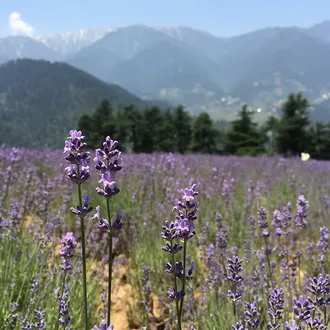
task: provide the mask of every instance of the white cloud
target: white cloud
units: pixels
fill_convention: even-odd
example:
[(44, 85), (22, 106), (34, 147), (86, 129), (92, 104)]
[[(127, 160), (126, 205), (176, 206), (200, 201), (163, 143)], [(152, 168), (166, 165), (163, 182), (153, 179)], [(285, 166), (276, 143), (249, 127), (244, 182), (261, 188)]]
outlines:
[(35, 30), (31, 25), (27, 23), (21, 18), (21, 14), (17, 12), (14, 12), (10, 14), (9, 19), (9, 27), (12, 33), (15, 34), (19, 34), (29, 36), (31, 37), (34, 34)]

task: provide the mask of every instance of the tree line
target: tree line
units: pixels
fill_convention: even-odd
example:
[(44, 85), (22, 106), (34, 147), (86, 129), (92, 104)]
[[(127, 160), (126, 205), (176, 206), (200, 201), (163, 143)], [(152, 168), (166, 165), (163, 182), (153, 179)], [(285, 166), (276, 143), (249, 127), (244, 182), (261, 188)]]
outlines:
[(254, 112), (249, 111), (247, 105), (243, 106), (238, 114), (238, 118), (227, 125), (223, 123), (214, 123), (208, 113), (202, 112), (194, 118), (183, 106), (178, 106), (173, 109), (162, 110), (157, 107), (149, 107), (142, 110), (132, 105), (125, 106), (115, 110), (107, 99), (102, 100), (91, 114), (83, 114), (79, 120), (78, 127), (88, 139), (90, 147), (96, 148), (100, 147), (105, 136), (110, 135), (121, 142), (121, 150), (137, 153), (168, 152), (187, 153), (199, 153), (250, 156), (280, 154), (286, 156), (296, 156), (303, 152), (308, 153), (315, 159), (330, 159), (330, 123), (312, 123), (309, 118), (309, 102), (301, 93), (291, 94), (281, 107), (282, 113), (280, 117), (270, 116), (264, 125), (259, 125), (254, 119)]

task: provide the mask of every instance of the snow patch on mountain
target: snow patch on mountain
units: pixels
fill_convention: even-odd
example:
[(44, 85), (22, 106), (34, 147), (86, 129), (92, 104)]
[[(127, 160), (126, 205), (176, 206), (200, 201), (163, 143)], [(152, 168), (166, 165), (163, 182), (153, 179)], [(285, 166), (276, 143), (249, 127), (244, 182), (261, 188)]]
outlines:
[(108, 27), (104, 28), (95, 28), (89, 29), (87, 28), (76, 31), (63, 33), (53, 35), (39, 36), (35, 38), (50, 48), (63, 55), (68, 55), (78, 51), (85, 47), (102, 38), (108, 33), (116, 31), (118, 27)]

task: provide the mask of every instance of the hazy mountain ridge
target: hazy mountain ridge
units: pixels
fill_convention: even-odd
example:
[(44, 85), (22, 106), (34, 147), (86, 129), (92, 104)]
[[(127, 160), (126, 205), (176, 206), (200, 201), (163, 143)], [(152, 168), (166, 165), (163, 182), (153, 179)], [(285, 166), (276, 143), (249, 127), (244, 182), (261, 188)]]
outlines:
[[(215, 116), (221, 113), (236, 110), (242, 103), (247, 102), (255, 108), (260, 107), (267, 111), (278, 105), (291, 92), (301, 91), (312, 99), (330, 92), (330, 66), (328, 62), (330, 55), (329, 39), (330, 33), (330, 22), (326, 21), (306, 29), (295, 27), (270, 27), (229, 38), (221, 38), (206, 32), (183, 26), (175, 27), (151, 27), (140, 25), (118, 28), (113, 28), (110, 32), (106, 29), (83, 30), (68, 34), (40, 38), (30, 47), (37, 49), (44, 47), (38, 56), (51, 61), (61, 59), (107, 82), (114, 82), (142, 97), (151, 98), (158, 98), (175, 103), (185, 103), (194, 112), (205, 110), (210, 111)], [(3, 46), (0, 50), (0, 61), (20, 57), (13, 51), (5, 52)], [(24, 57), (38, 58), (34, 52), (26, 50)]]
[(21, 58), (42, 59), (53, 61), (63, 60), (63, 57), (59, 53), (48, 47), (42, 43), (31, 38), (22, 36), (9, 36), (11, 37), (0, 38), (0, 63), (9, 60)]
[(57, 142), (62, 140), (70, 129), (76, 127), (79, 118), (82, 113), (89, 112), (104, 98), (109, 99), (114, 106), (121, 104), (134, 104), (141, 108), (151, 105), (115, 84), (108, 84), (80, 70), (64, 63), (23, 59), (8, 62), (0, 66), (0, 131), (4, 134), (0, 134), (0, 143), (6, 143), (20, 146), (53, 147), (60, 147)]
[(92, 43), (102, 38), (108, 33), (115, 31), (118, 28), (114, 27), (108, 27), (106, 28), (101, 28), (81, 29), (77, 31), (57, 34), (54, 35), (38, 36), (35, 39), (41, 42), (50, 48), (59, 53), (63, 56), (67, 56), (76, 52), (88, 46)]

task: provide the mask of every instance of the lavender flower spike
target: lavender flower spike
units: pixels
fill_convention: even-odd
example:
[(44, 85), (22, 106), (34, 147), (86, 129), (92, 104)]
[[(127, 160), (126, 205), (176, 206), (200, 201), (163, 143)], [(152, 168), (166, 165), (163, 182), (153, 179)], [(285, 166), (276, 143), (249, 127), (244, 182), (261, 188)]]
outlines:
[(70, 135), (65, 142), (64, 152), (69, 154), (64, 158), (69, 162), (69, 166), (66, 169), (68, 178), (74, 183), (79, 184), (87, 181), (90, 176), (88, 163), (89, 165), (90, 156), (88, 151), (86, 151), (86, 143), (83, 142), (84, 137), (81, 131), (71, 130)]
[(115, 325), (111, 324), (109, 326), (108, 328), (105, 321), (102, 321), (100, 325), (100, 327), (95, 326), (90, 330), (114, 330), (114, 326)]
[(110, 229), (110, 226), (109, 221), (101, 216), (101, 211), (100, 206), (97, 206), (96, 208), (96, 212), (92, 219), (96, 219), (100, 222), (99, 223), (98, 227), (101, 229)]
[(113, 231), (121, 229), (123, 225), (121, 221), (124, 216), (119, 207), (118, 214), (113, 224), (111, 224), (110, 207), (110, 198), (119, 193), (120, 189), (116, 185), (116, 173), (122, 169), (122, 161), (120, 152), (117, 148), (119, 141), (113, 140), (108, 135), (103, 144), (103, 148), (95, 150), (96, 155), (94, 159), (96, 169), (99, 173), (100, 177), (99, 183), (103, 185), (103, 188), (97, 187), (95, 192), (106, 198), (107, 214), (108, 219), (102, 218), (99, 205), (97, 208), (97, 212), (94, 217), (99, 220), (99, 228), (108, 230), (109, 248), (109, 256), (108, 269), (109, 273), (108, 282), (108, 295), (107, 318), (107, 325), (110, 326), (111, 317), (111, 292), (112, 270), (112, 263), (113, 259), (112, 250), (112, 245)]
[(103, 149), (96, 149), (96, 155), (94, 159), (95, 165), (96, 170), (100, 173), (100, 178), (99, 183), (103, 184), (103, 189), (98, 187), (96, 189), (97, 193), (105, 197), (109, 198), (119, 193), (120, 192), (119, 188), (115, 187), (116, 183), (116, 178), (115, 180), (116, 173), (122, 169), (122, 163), (121, 152), (116, 149), (118, 142), (113, 140), (108, 136), (103, 144)]
[[(198, 203), (194, 200), (198, 193), (195, 189), (195, 183), (192, 187), (181, 190), (182, 199), (181, 201), (177, 200), (176, 204), (173, 208), (177, 213), (176, 220), (171, 222), (166, 221), (163, 227), (162, 238), (166, 239), (166, 246), (162, 247), (163, 251), (170, 253), (170, 262), (166, 263), (165, 271), (173, 276), (174, 287), (168, 290), (168, 297), (175, 302), (176, 308), (178, 330), (182, 330), (183, 303), (186, 292), (185, 291), (186, 281), (193, 280), (193, 272), (195, 268), (195, 263), (192, 261), (190, 268), (187, 267), (187, 241), (195, 235), (195, 226), (194, 222), (197, 218), (196, 214), (198, 210)], [(183, 261), (175, 261), (175, 255), (183, 249)], [(181, 245), (181, 241), (183, 241), (183, 246)], [(182, 286), (179, 288), (179, 283)]]
[[(88, 312), (87, 289), (87, 278), (86, 255), (86, 248), (85, 225), (84, 221), (86, 214), (93, 210), (88, 206), (89, 198), (87, 195), (83, 200), (81, 184), (88, 180), (90, 176), (89, 169), (90, 154), (86, 149), (86, 144), (84, 141), (84, 137), (81, 131), (71, 130), (68, 137), (65, 142), (64, 153), (67, 154), (65, 158), (69, 163), (69, 165), (66, 169), (68, 179), (77, 185), (79, 205), (75, 208), (71, 208), (71, 212), (76, 215), (80, 218), (81, 233), (82, 265), (83, 263), (83, 287), (84, 317), (85, 330), (88, 330)], [(68, 267), (71, 267), (69, 263)]]
[(307, 210), (309, 206), (309, 203), (303, 195), (300, 195), (297, 201), (296, 207), (297, 205), (297, 215), (295, 216), (295, 220), (294, 220), (297, 227), (304, 228), (307, 226)]
[(62, 243), (61, 253), (60, 253), (63, 259), (63, 264), (61, 268), (66, 271), (72, 269), (72, 265), (70, 259), (72, 259), (74, 250), (76, 246), (76, 241), (74, 237), (72, 232), (68, 232), (63, 236)]

